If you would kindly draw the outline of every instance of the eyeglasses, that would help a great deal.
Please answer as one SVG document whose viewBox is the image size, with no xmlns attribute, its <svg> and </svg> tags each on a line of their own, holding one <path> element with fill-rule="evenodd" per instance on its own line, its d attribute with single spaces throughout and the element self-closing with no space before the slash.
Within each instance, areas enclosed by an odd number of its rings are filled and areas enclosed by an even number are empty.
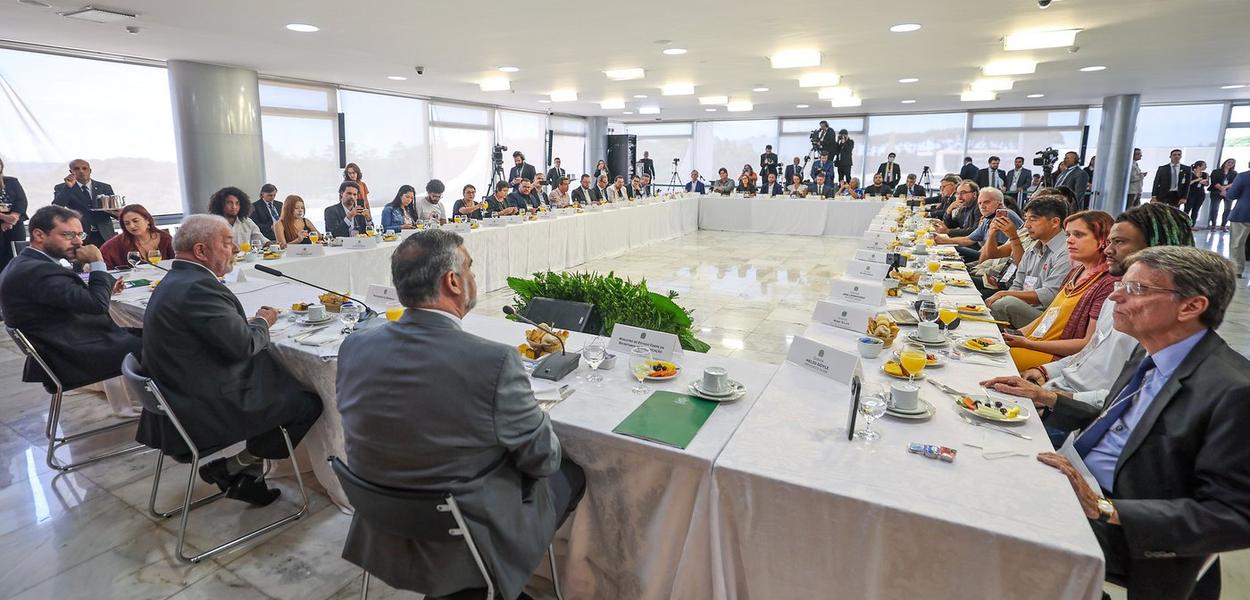
<svg viewBox="0 0 1250 600">
<path fill-rule="evenodd" d="M 1122 291 L 1126 294 L 1132 296 L 1143 296 L 1153 292 L 1163 292 L 1175 294 L 1179 294 L 1179 291 L 1175 289 L 1151 286 L 1135 281 L 1116 281 L 1113 285 L 1115 291 Z"/>
<path fill-rule="evenodd" d="M 59 232 L 60 236 L 67 240 L 83 239 L 87 236 L 86 232 L 78 231 L 79 232 L 68 231 Z"/>
</svg>

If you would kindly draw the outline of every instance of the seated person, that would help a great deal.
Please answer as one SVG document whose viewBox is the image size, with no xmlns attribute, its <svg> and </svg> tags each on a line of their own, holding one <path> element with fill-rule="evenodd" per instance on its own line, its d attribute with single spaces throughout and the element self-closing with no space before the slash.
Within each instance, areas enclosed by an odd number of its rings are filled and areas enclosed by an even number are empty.
<svg viewBox="0 0 1250 600">
<path fill-rule="evenodd" d="M 975 205 L 960 209 L 980 214 L 980 220 L 976 228 L 966 235 L 954 236 L 955 231 L 948 230 L 948 233 L 940 233 L 935 236 L 935 241 L 940 244 L 954 244 L 961 257 L 969 263 L 980 259 L 980 248 L 988 235 L 991 222 L 998 210 L 1003 208 L 1003 194 L 996 188 L 980 188 Z M 1012 225 L 1018 229 L 1024 222 L 1011 211 L 1005 209 L 1002 215 L 1010 220 Z M 1007 235 L 1001 231 L 996 231 L 997 243 L 1002 246 L 1008 242 Z M 960 201 L 967 202 L 966 188 L 961 186 Z"/>
<path fill-rule="evenodd" d="M 0 275 L 0 310 L 7 326 L 21 330 L 67 390 L 109 380 L 103 387 L 114 413 L 124 417 L 137 415 L 137 408 L 130 404 L 120 379 L 122 361 L 128 353 L 142 354 L 141 330 L 124 330 L 116 325 L 109 315 L 111 296 L 121 291 L 124 282 L 109 275 L 98 248 L 83 244 L 85 233 L 77 212 L 56 204 L 40 208 L 29 220 L 30 244 L 15 257 Z M 27 358 L 22 381 L 52 384 L 37 363 Z M 89 265 L 90 271 L 85 281 L 73 270 L 62 265 L 61 259 Z"/>
<path fill-rule="evenodd" d="M 570 193 L 570 180 L 566 177 L 561 177 L 557 183 L 556 187 L 552 192 L 549 198 L 552 208 L 566 208 L 572 204 Z"/>
<path fill-rule="evenodd" d="M 738 185 L 735 191 L 740 194 L 750 197 L 756 196 L 756 189 L 752 182 L 750 175 L 744 173 L 740 176 Z"/>
<path fill-rule="evenodd" d="M 472 220 L 481 220 L 483 217 L 483 203 L 477 202 L 475 198 L 476 192 L 476 188 L 471 184 L 466 184 L 462 189 L 462 198 L 456 201 L 453 206 L 452 214 L 455 216 Z"/>
<path fill-rule="evenodd" d="M 728 177 L 728 172 L 726 168 L 723 167 L 718 170 L 719 179 L 713 182 L 713 193 L 724 195 L 731 195 L 735 189 L 736 185 L 734 181 Z"/>
<path fill-rule="evenodd" d="M 155 380 L 192 441 L 202 450 L 217 450 L 246 440 L 246 449 L 233 456 L 217 459 L 200 467 L 199 474 L 206 482 L 215 483 L 228 497 L 263 507 L 278 498 L 280 490 L 268 488 L 263 479 L 262 460 L 289 457 L 280 426 L 287 428 L 292 444 L 297 445 L 322 413 L 322 400 L 297 382 L 269 353 L 269 327 L 277 320 L 277 310 L 262 306 L 251 320 L 245 317 L 238 298 L 219 280 L 231 269 L 236 249 L 228 222 L 213 215 L 191 215 L 184 220 L 175 237 L 175 260 L 150 299 L 144 316 L 143 363 L 147 373 Z M 169 419 L 144 410 L 135 440 L 177 458 L 190 452 Z"/>
<path fill-rule="evenodd" d="M 572 203 L 578 205 L 585 205 L 592 202 L 593 190 L 591 183 L 591 176 L 583 174 L 580 179 L 579 187 L 573 190 L 570 196 Z"/>
<path fill-rule="evenodd" d="M 547 413 L 539 408 L 516 349 L 463 331 L 461 322 L 478 300 L 472 259 L 458 234 L 442 230 L 418 232 L 401 243 L 391 261 L 392 279 L 406 312 L 397 322 L 351 335 L 340 348 L 337 389 L 348 466 L 363 479 L 388 488 L 438 490 L 453 487 L 465 518 L 491 534 L 478 538 L 482 558 L 505 598 L 516 598 L 539 563 L 558 528 L 577 506 L 586 487 L 583 469 L 562 456 L 562 449 Z M 418 542 L 355 519 L 342 556 L 394 587 L 443 597 L 484 586 L 476 566 L 441 546 Z"/>
<path fill-rule="evenodd" d="M 994 319 L 1008 322 L 1012 328 L 1021 328 L 1036 319 L 1055 297 L 1066 278 L 1071 266 L 1067 250 L 1067 235 L 1063 228 L 1063 224 L 1068 215 L 1066 202 L 1060 196 L 1038 197 L 1026 210 L 1023 228 L 1034 242 L 1029 249 L 1025 249 L 1017 232 L 1011 228 L 1007 217 L 995 216 L 991 230 L 1007 232 L 1012 259 L 1018 267 L 1008 289 L 995 292 L 985 300 Z M 988 250 L 996 247 L 997 235 L 988 235 L 982 255 L 984 261 Z"/>
<path fill-rule="evenodd" d="M 619 175 L 615 177 L 614 183 L 607 191 L 607 197 L 609 202 L 628 202 L 630 199 L 630 189 L 625 186 L 625 180 L 624 176 Z"/>
<path fill-rule="evenodd" d="M 851 177 L 850 179 L 841 183 L 836 195 L 846 197 L 850 199 L 863 199 L 863 193 L 860 187 L 860 180 L 856 177 Z"/>
<path fill-rule="evenodd" d="M 808 195 L 808 187 L 801 181 L 801 175 L 796 175 L 791 176 L 791 182 L 786 191 L 788 192 L 791 197 L 804 198 Z"/>
<path fill-rule="evenodd" d="M 443 209 L 441 206 L 441 196 L 445 190 L 445 186 L 441 180 L 435 179 L 431 179 L 427 184 L 425 188 L 426 192 L 424 196 L 415 199 L 413 203 L 416 209 L 418 216 L 421 221 L 433 220 L 437 221 L 441 224 L 445 224 L 447 221 L 443 214 Z"/>
<path fill-rule="evenodd" d="M 762 187 L 762 192 L 769 196 L 780 196 L 785 194 L 785 189 L 783 185 L 777 181 L 777 177 L 776 173 L 769 172 L 767 176 L 767 183 Z"/>
<path fill-rule="evenodd" d="M 705 193 L 705 186 L 703 182 L 699 180 L 699 174 L 697 170 L 692 170 L 690 175 L 691 179 L 685 186 L 685 191 L 701 194 Z"/>
<path fill-rule="evenodd" d="M 936 233 L 946 234 L 952 237 L 964 236 L 974 231 L 979 224 L 980 218 L 980 212 L 977 206 L 977 201 L 979 194 L 979 187 L 975 182 L 968 180 L 960 180 L 956 177 L 948 176 L 943 182 L 941 187 L 943 198 L 941 202 L 941 210 L 931 222 Z M 952 192 L 950 196 L 946 196 L 948 187 Z M 950 179 L 954 181 L 953 185 L 948 185 Z"/>
<path fill-rule="evenodd" d="M 352 181 L 343 181 L 339 187 L 339 202 L 325 209 L 324 216 L 328 233 L 336 237 L 349 237 L 366 231 L 370 222 L 367 217 L 364 203 L 359 201 L 359 185 Z"/>
<path fill-rule="evenodd" d="M 545 207 L 549 207 L 550 203 L 549 196 L 545 190 L 546 182 L 545 175 L 539 174 L 534 177 L 529 200 L 531 207 L 536 208 Z"/>
<path fill-rule="evenodd" d="M 591 191 L 591 202 L 608 202 L 608 197 L 607 190 L 609 187 L 609 182 L 608 175 L 605 174 L 598 177 L 596 186 Z"/>
<path fill-rule="evenodd" d="M 907 175 L 905 183 L 897 186 L 894 191 L 893 195 L 905 197 L 926 197 L 925 188 L 917 183 L 917 175 L 913 173 Z"/>
<path fill-rule="evenodd" d="M 280 219 L 272 225 L 279 245 L 284 248 L 291 244 L 307 245 L 312 243 L 311 235 L 321 235 L 311 220 L 306 218 L 305 201 L 299 195 L 288 195 L 284 201 Z"/>
<path fill-rule="evenodd" d="M 632 177 L 629 190 L 629 194 L 631 198 L 639 198 L 649 196 L 648 188 L 643 186 L 642 178 L 637 175 Z"/>
<path fill-rule="evenodd" d="M 407 183 L 399 187 L 393 200 L 383 207 L 381 224 L 384 231 L 399 231 L 405 229 L 415 229 L 416 223 L 422 220 L 415 205 L 416 199 L 415 188 Z"/>
<path fill-rule="evenodd" d="M 505 201 L 506 207 L 515 208 L 517 213 L 524 213 L 536 211 L 536 207 L 531 205 L 531 195 L 533 188 L 533 184 L 529 179 L 525 179 L 520 182 L 517 190 L 512 192 L 506 197 Z"/>
<path fill-rule="evenodd" d="M 888 196 L 892 195 L 892 189 L 888 186 L 884 184 L 883 176 L 879 173 L 873 175 L 873 184 L 863 190 L 863 195 L 868 196 Z"/>
<path fill-rule="evenodd" d="M 130 264 L 127 257 L 130 252 L 138 252 L 141 262 L 147 262 L 150 255 L 169 259 L 173 256 L 172 237 L 167 231 L 157 228 L 153 216 L 140 204 L 128 204 L 121 209 L 118 218 L 123 228 L 122 232 L 105 242 L 100 251 L 106 265 L 110 269 L 126 266 Z"/>
<path fill-rule="evenodd" d="M 509 216 L 516 215 L 523 211 L 516 206 L 510 203 L 511 197 L 511 188 L 509 184 L 501 181 L 496 183 L 494 195 L 484 199 L 485 208 L 484 209 L 486 216 Z"/>
<path fill-rule="evenodd" d="M 252 208 L 252 204 L 247 194 L 237 187 L 225 187 L 214 193 L 210 198 L 208 209 L 209 213 L 225 218 L 231 227 L 235 244 L 241 246 L 246 243 L 254 245 L 261 245 L 266 240 L 259 228 L 249 217 Z"/>
<path fill-rule="evenodd" d="M 1020 330 L 1021 335 L 1004 334 L 1004 340 L 1011 348 L 1011 355 L 1018 370 L 1023 372 L 1029 369 L 1078 352 L 1085 347 L 1093 335 L 1102 306 L 1118 278 L 1108 274 L 1109 265 L 1104 253 L 1109 232 L 1114 220 L 1108 213 L 1097 211 L 1081 211 L 1066 218 L 1064 226 L 1068 236 L 1067 248 L 1072 268 L 1056 296 L 1041 315 Z"/>
<path fill-rule="evenodd" d="M 1061 471 L 1070 483 L 1104 552 L 1107 579 L 1126 585 L 1129 598 L 1219 598 L 1221 577 L 1218 560 L 1199 578 L 1211 555 L 1250 547 L 1250 446 L 1244 442 L 1250 425 L 1250 363 L 1216 334 L 1237 286 L 1230 261 L 1210 251 L 1190 247 L 1170 246 L 1143 249 L 1128 259 L 1126 273 L 1113 294 L 1115 327 L 1142 344 L 1120 371 L 1106 408 L 1081 404 L 1085 411 L 1060 420 L 1055 413 L 1047 421 L 1082 431 L 1074 440 L 1069 455 L 1077 455 L 1097 482 L 1092 487 L 1065 455 L 1047 452 L 1038 455 L 1038 460 Z"/>
<path fill-rule="evenodd" d="M 835 186 L 827 181 L 825 171 L 816 171 L 815 180 L 809 186 L 808 195 L 824 198 L 829 198 L 834 196 L 836 192 Z"/>
<path fill-rule="evenodd" d="M 643 197 L 651 197 L 654 193 L 651 175 L 648 173 L 643 173 L 640 184 L 641 192 L 639 195 Z"/>
</svg>

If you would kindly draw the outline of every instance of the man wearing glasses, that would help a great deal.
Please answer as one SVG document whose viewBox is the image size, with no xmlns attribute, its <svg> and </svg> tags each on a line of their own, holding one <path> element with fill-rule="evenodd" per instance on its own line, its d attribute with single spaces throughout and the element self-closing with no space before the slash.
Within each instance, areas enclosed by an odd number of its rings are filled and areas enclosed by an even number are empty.
<svg viewBox="0 0 1250 600">
<path fill-rule="evenodd" d="M 130 352 L 140 355 L 142 346 L 139 330 L 127 331 L 118 327 L 109 316 L 110 296 L 121 291 L 124 282 L 107 273 L 99 248 L 84 244 L 85 233 L 78 212 L 52 204 L 40 209 L 30 219 L 30 245 L 12 260 L 0 276 L 0 307 L 7 326 L 21 330 L 68 390 L 119 376 L 122 359 Z M 37 364 L 28 359 L 23 376 L 24 381 L 50 384 Z M 104 388 L 116 413 L 127 414 L 130 408 L 110 386 Z M 60 261 L 86 265 L 89 270 L 83 277 Z"/>
</svg>

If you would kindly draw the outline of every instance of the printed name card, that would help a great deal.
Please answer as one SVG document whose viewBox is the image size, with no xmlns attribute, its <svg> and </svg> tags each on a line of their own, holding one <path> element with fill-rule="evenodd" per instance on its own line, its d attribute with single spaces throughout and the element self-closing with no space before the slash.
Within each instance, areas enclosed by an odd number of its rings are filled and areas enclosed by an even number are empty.
<svg viewBox="0 0 1250 600">
<path fill-rule="evenodd" d="M 811 320 L 858 333 L 866 332 L 872 311 L 868 306 L 825 301 L 817 301 Z"/>
<path fill-rule="evenodd" d="M 616 323 L 607 349 L 618 353 L 628 355 L 633 347 L 643 347 L 651 350 L 653 359 L 660 360 L 671 360 L 674 352 L 679 345 L 677 336 L 670 333 L 660 332 Z"/>
<path fill-rule="evenodd" d="M 396 288 L 389 286 L 378 284 L 370 284 L 367 289 L 367 299 L 371 300 L 378 300 L 388 302 L 398 302 L 398 298 Z"/>
<path fill-rule="evenodd" d="M 882 306 L 885 302 L 885 289 L 883 283 L 879 281 L 875 282 L 850 278 L 833 280 L 831 291 L 831 299 L 835 301 L 846 302 L 874 307 Z"/>
<path fill-rule="evenodd" d="M 471 224 L 467 222 L 461 222 L 459 223 L 451 222 L 441 228 L 460 234 L 465 233 L 469 233 L 471 230 Z"/>
<path fill-rule="evenodd" d="M 885 251 L 889 242 L 885 240 L 868 239 L 860 241 L 859 248 L 872 250 Z"/>
<path fill-rule="evenodd" d="M 510 215 L 501 217 L 502 221 L 507 224 L 516 224 L 523 223 L 526 217 L 522 215 Z"/>
<path fill-rule="evenodd" d="M 895 233 L 888 231 L 876 231 L 870 230 L 864 233 L 863 239 L 867 241 L 878 241 L 887 242 L 894 241 L 896 237 Z"/>
<path fill-rule="evenodd" d="M 287 247 L 286 252 L 286 256 L 291 257 L 319 257 L 325 255 L 325 247 L 318 245 L 300 245 L 292 244 Z"/>
<path fill-rule="evenodd" d="M 787 361 L 834 380 L 849 384 L 856 373 L 861 371 L 859 357 L 855 354 L 842 351 L 801 336 L 796 336 L 792 342 L 787 357 Z"/>
<path fill-rule="evenodd" d="M 352 236 L 343 238 L 343 249 L 371 249 L 377 247 L 380 238 L 376 236 L 368 237 L 362 237 Z"/>
<path fill-rule="evenodd" d="M 865 279 L 872 281 L 885 279 L 889 272 L 889 265 L 881 263 L 869 262 L 857 260 L 853 260 L 849 262 L 845 272 L 847 276 Z"/>
<path fill-rule="evenodd" d="M 860 249 L 855 251 L 854 260 L 871 263 L 888 264 L 888 253 L 884 251 Z"/>
</svg>

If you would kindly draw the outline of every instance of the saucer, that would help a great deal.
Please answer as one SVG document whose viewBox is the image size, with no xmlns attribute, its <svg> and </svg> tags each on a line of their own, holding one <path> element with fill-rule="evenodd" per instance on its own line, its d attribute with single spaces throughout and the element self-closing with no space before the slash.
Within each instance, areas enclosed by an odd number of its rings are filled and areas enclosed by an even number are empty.
<svg viewBox="0 0 1250 600">
<path fill-rule="evenodd" d="M 729 389 L 722 393 L 717 393 L 705 390 L 701 386 L 701 380 L 697 380 L 690 383 L 689 387 L 696 392 L 702 397 L 717 398 L 725 398 L 745 391 L 745 386 L 736 380 L 728 379 Z"/>
<path fill-rule="evenodd" d="M 905 337 L 910 341 L 916 342 L 925 346 L 942 346 L 947 344 L 950 341 L 944 337 L 939 340 L 935 340 L 931 341 L 922 339 L 917 336 L 915 332 L 911 332 Z"/>
<path fill-rule="evenodd" d="M 328 315 L 325 319 L 315 321 L 310 319 L 305 312 L 305 316 L 300 317 L 297 322 L 304 325 L 320 325 L 329 323 L 336 319 L 336 317 L 332 315 Z"/>
<path fill-rule="evenodd" d="M 916 412 L 903 412 L 887 407 L 885 414 L 899 419 L 916 420 L 924 420 L 932 417 L 936 412 L 936 408 L 930 403 L 921 397 L 918 401 Z"/>
<path fill-rule="evenodd" d="M 729 394 L 723 395 L 709 395 L 703 392 L 698 388 L 696 383 L 691 383 L 688 387 L 688 393 L 696 397 L 707 400 L 717 402 L 730 402 L 735 401 L 746 395 L 746 388 L 739 383 L 734 382 L 736 385 Z"/>
</svg>

